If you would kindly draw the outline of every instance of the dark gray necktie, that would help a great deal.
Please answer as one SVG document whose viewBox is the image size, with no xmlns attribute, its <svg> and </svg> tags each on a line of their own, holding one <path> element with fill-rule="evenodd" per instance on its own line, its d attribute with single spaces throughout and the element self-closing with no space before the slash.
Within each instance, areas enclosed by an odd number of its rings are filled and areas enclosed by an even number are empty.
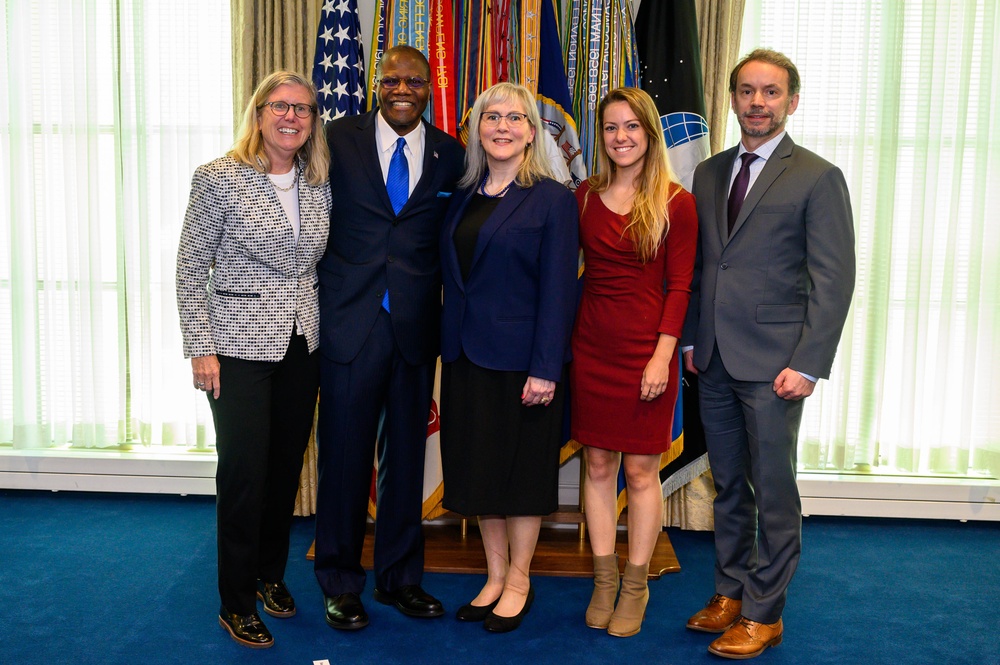
<svg viewBox="0 0 1000 665">
<path fill-rule="evenodd" d="M 728 202 L 728 234 L 731 235 L 746 195 L 750 177 L 750 164 L 759 157 L 753 153 L 745 153 L 741 155 L 742 164 L 732 186 Z"/>
</svg>

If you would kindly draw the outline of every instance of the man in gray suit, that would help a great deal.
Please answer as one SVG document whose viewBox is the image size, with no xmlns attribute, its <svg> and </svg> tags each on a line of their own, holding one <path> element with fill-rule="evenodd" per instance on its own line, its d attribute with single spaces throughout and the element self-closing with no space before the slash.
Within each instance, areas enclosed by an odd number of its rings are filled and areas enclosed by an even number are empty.
<svg viewBox="0 0 1000 665">
<path fill-rule="evenodd" d="M 801 505 L 796 483 L 796 448 L 804 398 L 813 392 L 817 379 L 828 378 L 853 293 L 855 274 L 854 230 L 847 184 L 839 168 L 795 144 L 785 131 L 786 120 L 798 107 L 800 81 L 796 66 L 783 54 L 758 48 L 737 64 L 730 77 L 731 105 L 741 127 L 742 143 L 699 164 L 694 176 L 700 236 L 690 304 L 682 341 L 686 369 L 698 374 L 700 409 L 717 496 L 714 504 L 716 556 L 714 597 L 686 624 L 689 629 L 724 634 L 711 643 L 709 652 L 726 658 L 751 658 L 780 643 L 786 590 L 796 568 L 801 550 Z"/>
</svg>

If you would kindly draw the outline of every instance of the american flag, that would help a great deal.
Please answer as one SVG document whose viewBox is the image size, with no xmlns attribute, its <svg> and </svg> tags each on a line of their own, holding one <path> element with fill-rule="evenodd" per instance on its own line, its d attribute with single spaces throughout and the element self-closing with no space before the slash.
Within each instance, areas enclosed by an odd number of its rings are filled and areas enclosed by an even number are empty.
<svg viewBox="0 0 1000 665">
<path fill-rule="evenodd" d="M 316 50 L 312 79 L 318 91 L 318 104 L 321 117 L 324 122 L 343 116 L 362 113 L 366 110 L 363 48 L 360 39 L 360 25 L 357 4 L 357 0 L 325 0 L 317 35 Z"/>
</svg>

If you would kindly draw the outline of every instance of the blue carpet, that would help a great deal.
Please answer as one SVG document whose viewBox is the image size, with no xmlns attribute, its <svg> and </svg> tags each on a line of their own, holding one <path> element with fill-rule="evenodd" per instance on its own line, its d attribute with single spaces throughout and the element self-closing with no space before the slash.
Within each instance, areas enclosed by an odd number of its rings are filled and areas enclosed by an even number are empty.
<svg viewBox="0 0 1000 665">
<path fill-rule="evenodd" d="M 332 663 L 648 663 L 725 663 L 705 651 L 713 636 L 686 631 L 683 623 L 712 593 L 712 534 L 669 530 L 683 570 L 653 583 L 646 621 L 640 634 L 623 640 L 585 627 L 581 618 L 590 594 L 590 580 L 535 577 L 536 603 L 521 629 L 506 635 L 487 634 L 478 624 L 463 624 L 450 617 L 432 621 L 407 618 L 371 600 L 371 581 L 364 597 L 372 626 L 354 633 L 335 632 L 324 624 L 322 598 L 305 555 L 313 537 L 313 520 L 298 517 L 293 525 L 292 552 L 286 579 L 299 604 L 299 614 L 288 621 L 264 617 L 277 642 L 270 650 L 254 651 L 235 645 L 216 623 L 214 504 L 211 497 L 0 491 L 0 664 L 292 663 L 306 665 L 325 659 Z M 804 555 L 785 611 L 786 640 L 754 662 L 764 663 L 1000 664 L 997 644 L 1000 598 L 1000 524 L 810 517 L 804 523 Z M 483 579 L 473 575 L 427 574 L 424 585 L 452 612 L 476 594 Z"/>
</svg>

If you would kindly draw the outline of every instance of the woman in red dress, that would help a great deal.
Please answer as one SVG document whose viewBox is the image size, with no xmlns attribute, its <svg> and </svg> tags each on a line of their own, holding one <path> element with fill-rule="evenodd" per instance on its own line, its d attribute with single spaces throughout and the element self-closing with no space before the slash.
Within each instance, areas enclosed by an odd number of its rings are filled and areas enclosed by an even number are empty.
<svg viewBox="0 0 1000 665">
<path fill-rule="evenodd" d="M 680 379 L 676 348 L 690 296 L 697 235 L 695 199 L 678 184 L 670 168 L 657 110 L 648 94 L 636 88 L 620 88 L 609 92 L 598 107 L 603 149 L 598 156 L 598 172 L 576 191 L 580 209 L 580 240 L 584 254 L 583 294 L 572 340 L 573 363 L 571 367 L 572 436 L 584 446 L 587 473 L 583 490 L 590 541 L 594 556 L 595 590 L 586 614 L 586 625 L 623 637 L 639 632 L 648 598 L 647 580 L 649 563 L 662 523 L 662 500 L 659 472 L 661 454 L 670 448 L 673 413 Z M 618 566 L 615 550 L 617 519 L 617 476 L 623 464 L 627 483 L 629 552 L 617 606 Z"/>
</svg>

